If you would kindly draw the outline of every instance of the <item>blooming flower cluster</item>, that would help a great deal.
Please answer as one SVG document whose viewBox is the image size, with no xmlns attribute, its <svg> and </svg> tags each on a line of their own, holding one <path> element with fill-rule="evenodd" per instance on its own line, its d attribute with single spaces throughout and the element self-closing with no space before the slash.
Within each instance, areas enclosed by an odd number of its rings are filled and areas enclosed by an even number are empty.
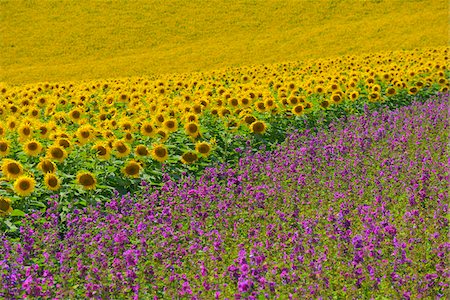
<svg viewBox="0 0 450 300">
<path fill-rule="evenodd" d="M 253 153 L 250 149 L 236 149 L 243 154 L 237 165 L 224 165 L 207 169 L 199 180 L 186 176 L 179 180 L 165 176 L 164 185 L 155 191 L 143 181 L 141 193 L 122 196 L 118 194 L 105 204 L 65 213 L 54 200 L 45 213 L 36 212 L 25 217 L 17 239 L 2 235 L 0 251 L 1 298 L 37 297 L 62 299 L 82 297 L 102 299 L 132 298 L 247 299 L 286 298 L 290 299 L 328 297 L 340 298 L 369 298 L 376 295 L 399 299 L 434 298 L 448 297 L 450 275 L 447 262 L 450 254 L 448 210 L 448 102 L 447 94 L 437 96 L 424 103 L 418 103 L 391 111 L 368 112 L 362 116 L 351 116 L 344 122 L 330 124 L 328 130 L 307 130 L 294 133 L 274 151 Z"/>
</svg>

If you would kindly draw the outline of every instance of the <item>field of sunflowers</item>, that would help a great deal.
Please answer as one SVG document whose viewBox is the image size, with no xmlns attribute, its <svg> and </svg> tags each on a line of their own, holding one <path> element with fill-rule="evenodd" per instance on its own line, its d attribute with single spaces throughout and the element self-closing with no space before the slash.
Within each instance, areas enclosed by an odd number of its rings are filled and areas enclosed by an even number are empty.
<svg viewBox="0 0 450 300">
<path fill-rule="evenodd" d="M 207 2 L 194 21 L 199 5 L 187 4 L 177 14 L 156 1 L 72 3 L 33 2 L 0 2 L 0 9 L 9 9 L 0 20 L 6 29 L 0 61 L 0 299 L 450 299 L 449 187 L 449 46 L 440 42 L 443 1 L 392 1 L 391 7 L 381 0 L 359 2 L 350 8 L 348 1 L 304 2 L 303 19 L 296 19 L 301 8 L 295 1 L 258 3 L 246 2 L 219 6 L 234 13 L 223 15 Z M 365 9 L 375 9 L 372 14 L 381 16 L 362 34 L 362 25 L 349 17 L 364 14 Z M 87 20 L 76 29 L 72 19 L 63 22 L 56 15 L 65 8 Z M 279 39 L 264 39 L 252 44 L 251 39 L 268 26 Z M 150 46 L 142 35 L 160 27 L 163 33 Z M 77 45 L 85 50 L 85 57 L 73 50 L 72 39 L 85 31 L 85 39 Z M 153 65 L 165 54 L 175 67 Z M 228 39 L 218 25 L 223 24 L 240 39 Z M 111 20 L 106 14 L 122 7 L 121 18 Z M 70 34 L 54 37 L 56 22 Z M 26 33 L 46 36 L 50 48 Z M 386 35 L 383 43 L 369 33 L 376 29 Z M 414 25 L 417 31 L 391 25 L 397 22 Z M 408 42 L 395 46 L 391 40 L 402 36 Z M 106 41 L 107 24 L 117 31 Z M 355 44 L 338 42 L 349 39 L 348 32 L 353 32 Z M 293 41 L 309 43 L 302 52 Z M 427 36 L 419 30 L 434 23 Z M 296 29 L 311 28 L 311 34 L 300 34 Z M 253 9 L 262 11 L 257 17 L 249 14 Z M 318 35 L 328 39 L 317 46 Z M 336 31 L 324 33 L 323 29 L 334 26 Z M 286 18 L 273 18 L 273 10 Z M 22 33 L 16 30 L 20 24 L 26 24 Z M 141 52 L 146 46 L 158 52 Z M 384 4 L 383 14 L 374 8 Z M 344 6 L 350 11 L 340 18 Z M 127 53 L 120 42 L 130 45 Z M 272 49 L 263 56 L 263 47 Z M 105 45 L 93 46 L 100 39 Z M 138 7 L 144 13 L 134 15 Z M 217 33 L 209 37 L 208 29 Z"/>
</svg>

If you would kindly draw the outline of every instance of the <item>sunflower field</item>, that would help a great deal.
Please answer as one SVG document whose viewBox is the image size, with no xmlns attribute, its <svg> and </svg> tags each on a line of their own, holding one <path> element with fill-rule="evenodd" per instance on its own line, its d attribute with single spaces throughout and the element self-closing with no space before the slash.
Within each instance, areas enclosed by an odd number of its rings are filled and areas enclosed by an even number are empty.
<svg viewBox="0 0 450 300">
<path fill-rule="evenodd" d="M 0 277 L 0 298 L 81 299 L 450 299 L 450 262 L 448 186 L 450 172 L 448 163 L 450 66 L 447 33 L 448 4 L 443 1 L 284 1 L 238 1 L 233 4 L 220 1 L 170 1 L 174 6 L 167 8 L 164 1 L 117 1 L 86 2 L 0 1 L 2 32 L 0 63 Z"/>
</svg>

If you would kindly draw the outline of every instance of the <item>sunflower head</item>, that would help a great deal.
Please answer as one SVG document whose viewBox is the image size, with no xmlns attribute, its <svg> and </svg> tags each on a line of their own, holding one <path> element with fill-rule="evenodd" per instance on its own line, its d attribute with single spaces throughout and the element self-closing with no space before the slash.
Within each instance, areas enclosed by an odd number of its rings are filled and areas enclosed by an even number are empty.
<svg viewBox="0 0 450 300">
<path fill-rule="evenodd" d="M 110 149 L 106 144 L 102 143 L 96 143 L 92 148 L 96 153 L 98 158 L 104 160 L 108 160 L 110 157 L 110 153 L 111 153 Z"/>
<path fill-rule="evenodd" d="M 135 149 L 135 154 L 139 156 L 143 156 L 144 157 L 149 155 L 150 153 L 148 149 L 145 145 L 138 145 Z"/>
<path fill-rule="evenodd" d="M 47 173 L 44 177 L 44 182 L 47 189 L 52 191 L 56 191 L 60 189 L 61 185 L 61 180 L 53 173 Z"/>
<path fill-rule="evenodd" d="M 49 159 L 41 159 L 41 160 L 38 165 L 38 169 L 42 171 L 43 174 L 51 173 L 55 173 L 57 169 L 56 164 Z"/>
<path fill-rule="evenodd" d="M 13 186 L 15 193 L 23 197 L 31 195 L 34 190 L 36 182 L 35 179 L 29 176 L 23 175 L 24 176 L 19 176 L 15 181 Z"/>
<path fill-rule="evenodd" d="M 49 159 L 60 162 L 63 162 L 67 156 L 68 155 L 65 149 L 65 148 L 62 147 L 58 145 L 53 145 L 47 149 L 47 155 Z"/>
<path fill-rule="evenodd" d="M 152 158 L 160 162 L 164 162 L 168 157 L 168 152 L 167 148 L 164 145 L 160 144 L 156 144 L 158 145 L 154 145 L 152 150 L 151 152 Z"/>
<path fill-rule="evenodd" d="M 201 156 L 206 157 L 211 153 L 211 145 L 209 143 L 205 142 L 199 142 L 197 143 L 195 148 L 196 150 Z"/>
<path fill-rule="evenodd" d="M 23 146 L 23 151 L 29 156 L 33 156 L 33 157 L 37 156 L 42 152 L 43 148 L 40 142 L 36 140 L 33 139 L 26 142 Z"/>
<path fill-rule="evenodd" d="M 77 174 L 77 178 L 76 180 L 77 182 L 83 189 L 88 190 L 95 190 L 97 181 L 95 177 L 91 172 L 82 171 Z"/>
<path fill-rule="evenodd" d="M 304 109 L 303 105 L 299 104 L 300 105 L 297 105 L 292 108 L 292 112 L 294 115 L 299 116 L 303 114 L 304 110 Z"/>
<path fill-rule="evenodd" d="M 141 134 L 144 136 L 150 137 L 154 137 L 156 133 L 156 129 L 154 125 L 150 122 L 145 122 L 141 125 L 140 130 Z"/>
<path fill-rule="evenodd" d="M 5 216 L 9 214 L 13 211 L 10 199 L 2 196 L 0 196 L 0 216 Z"/>
<path fill-rule="evenodd" d="M 196 152 L 192 151 L 187 151 L 189 152 L 185 152 L 181 157 L 181 160 L 183 164 L 191 164 L 197 160 L 198 158 Z"/>
<path fill-rule="evenodd" d="M 10 144 L 8 140 L 0 140 L 0 157 L 4 157 L 8 155 L 10 150 Z"/>
<path fill-rule="evenodd" d="M 134 160 L 131 160 L 127 162 L 122 170 L 123 174 L 128 177 L 137 178 L 139 177 L 140 169 L 141 171 L 141 166 L 138 162 Z"/>
<path fill-rule="evenodd" d="M 23 174 L 23 168 L 20 162 L 10 159 L 4 159 L 2 165 L 2 172 L 7 179 L 13 179 L 17 178 Z"/>
<path fill-rule="evenodd" d="M 186 134 L 194 138 L 197 138 L 199 134 L 199 125 L 197 123 L 193 122 L 188 122 L 190 123 L 186 123 L 185 128 L 184 126 Z"/>
<path fill-rule="evenodd" d="M 262 121 L 254 121 L 250 126 L 251 133 L 252 132 L 258 134 L 264 134 L 267 128 L 266 124 Z"/>
<path fill-rule="evenodd" d="M 123 142 L 125 141 L 118 140 L 113 143 L 113 149 L 114 147 L 116 157 L 120 158 L 128 156 L 130 154 L 131 150 L 127 143 Z"/>
<path fill-rule="evenodd" d="M 19 136 L 20 140 L 26 140 L 31 138 L 33 134 L 33 130 L 31 126 L 28 124 L 23 124 L 17 129 Z"/>
</svg>

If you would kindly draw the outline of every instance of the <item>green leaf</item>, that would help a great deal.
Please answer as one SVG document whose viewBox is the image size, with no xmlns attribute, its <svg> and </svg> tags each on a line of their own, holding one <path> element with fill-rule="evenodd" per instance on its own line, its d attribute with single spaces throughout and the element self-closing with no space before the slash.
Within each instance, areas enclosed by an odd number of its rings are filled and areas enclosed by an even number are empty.
<svg viewBox="0 0 450 300">
<path fill-rule="evenodd" d="M 22 212 L 24 211 L 18 209 L 14 209 L 11 214 L 11 216 L 16 216 L 23 217 L 25 216 L 25 212 Z M 8 223 L 7 225 L 9 226 Z"/>
</svg>

